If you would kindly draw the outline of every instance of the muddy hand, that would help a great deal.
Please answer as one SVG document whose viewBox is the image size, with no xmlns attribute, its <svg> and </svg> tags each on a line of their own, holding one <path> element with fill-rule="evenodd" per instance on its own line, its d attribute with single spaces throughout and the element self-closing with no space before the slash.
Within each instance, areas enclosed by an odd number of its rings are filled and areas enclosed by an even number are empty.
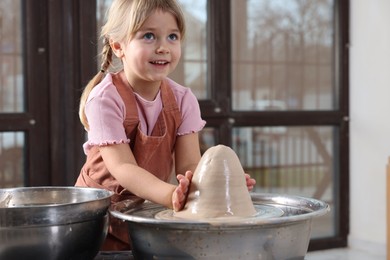
<svg viewBox="0 0 390 260">
<path fill-rule="evenodd" d="M 249 174 L 245 173 L 246 183 L 248 190 L 251 191 L 254 187 L 256 183 L 256 180 L 252 178 L 251 178 Z"/>
<path fill-rule="evenodd" d="M 184 207 L 188 193 L 193 173 L 191 171 L 187 171 L 184 176 L 181 174 L 177 175 L 178 185 L 174 191 L 173 194 L 172 198 L 173 210 L 175 211 L 179 211 Z"/>
</svg>

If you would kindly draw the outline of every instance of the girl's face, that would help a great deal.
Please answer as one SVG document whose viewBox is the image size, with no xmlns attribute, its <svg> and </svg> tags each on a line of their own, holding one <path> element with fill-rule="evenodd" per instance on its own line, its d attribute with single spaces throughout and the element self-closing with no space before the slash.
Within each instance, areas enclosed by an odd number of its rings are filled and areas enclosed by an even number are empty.
<svg viewBox="0 0 390 260">
<path fill-rule="evenodd" d="M 159 85 L 162 80 L 176 68 L 181 55 L 181 37 L 175 17 L 170 12 L 164 12 L 160 10 L 156 10 L 145 22 L 137 33 L 133 37 L 127 44 L 121 44 L 122 54 L 122 59 L 126 76 L 130 83 L 134 88 L 141 83 L 155 83 Z"/>
</svg>

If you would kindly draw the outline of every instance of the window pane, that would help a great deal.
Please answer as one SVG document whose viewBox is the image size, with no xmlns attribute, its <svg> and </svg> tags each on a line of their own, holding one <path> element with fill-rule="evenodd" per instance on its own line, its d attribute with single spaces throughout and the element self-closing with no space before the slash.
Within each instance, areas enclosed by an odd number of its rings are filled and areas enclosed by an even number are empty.
<svg viewBox="0 0 390 260">
<path fill-rule="evenodd" d="M 334 154 L 336 137 L 337 130 L 333 127 L 322 126 L 324 127 L 257 127 L 253 128 L 247 127 L 233 128 L 233 148 L 237 153 L 246 172 L 250 173 L 257 181 L 254 191 L 270 193 L 295 195 L 307 197 L 311 197 L 325 201 L 330 204 L 332 211 L 324 216 L 312 221 L 319 222 L 318 226 L 314 223 L 312 233 L 313 237 L 321 237 L 330 236 L 335 234 L 335 222 L 336 204 L 334 195 L 335 193 L 335 169 L 337 169 L 337 155 Z"/>
<path fill-rule="evenodd" d="M 233 109 L 238 110 L 333 110 L 338 108 L 337 91 L 334 81 L 333 54 L 334 45 L 333 10 L 334 0 L 314 0 L 310 1 L 290 0 L 232 0 L 231 24 L 232 28 L 232 85 Z"/>
<path fill-rule="evenodd" d="M 0 3 L 0 62 L 1 66 L 0 77 L 0 113 L 22 112 L 25 110 L 24 105 L 24 89 L 23 66 L 23 55 L 22 51 L 21 34 L 23 30 L 21 28 L 21 16 L 22 10 L 21 5 L 21 1 L 11 0 L 2 0 Z"/>
<path fill-rule="evenodd" d="M 24 132 L 2 132 L 0 135 L 0 188 L 16 187 L 20 187 L 24 186 L 25 181 L 24 176 L 24 144 Z"/>
<path fill-rule="evenodd" d="M 182 54 L 181 59 L 176 69 L 169 77 L 176 81 L 180 84 L 190 88 L 199 99 L 205 99 L 209 97 L 209 89 L 207 89 L 207 50 L 206 37 L 207 33 L 206 29 L 207 19 L 207 0 L 178 0 L 184 14 L 186 22 L 186 35 L 185 40 L 182 45 Z M 113 0 L 97 0 L 97 25 L 100 35 L 100 29 L 104 22 L 106 11 Z M 101 40 L 98 43 L 98 53 L 101 53 Z M 115 59 L 116 68 L 121 68 L 121 64 Z M 98 61 L 98 67 L 101 64 Z"/>
<path fill-rule="evenodd" d="M 176 69 L 171 75 L 172 79 L 185 86 L 190 87 L 198 99 L 207 99 L 209 96 L 209 91 L 207 88 L 207 27 L 206 29 L 207 21 L 207 0 L 180 0 L 178 1 L 181 6 L 185 16 L 186 24 L 186 37 L 183 45 L 181 61 L 179 63 Z"/>
</svg>

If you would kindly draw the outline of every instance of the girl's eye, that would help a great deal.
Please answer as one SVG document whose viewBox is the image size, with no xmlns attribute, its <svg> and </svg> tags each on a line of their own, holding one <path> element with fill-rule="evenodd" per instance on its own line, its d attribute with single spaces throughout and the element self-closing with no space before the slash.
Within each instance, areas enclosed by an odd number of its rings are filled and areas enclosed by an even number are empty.
<svg viewBox="0 0 390 260">
<path fill-rule="evenodd" d="M 173 41 L 178 40 L 179 36 L 176 34 L 171 34 L 167 37 L 169 37 L 169 39 Z"/>
<path fill-rule="evenodd" d="M 143 38 L 147 40 L 151 40 L 155 38 L 154 37 L 153 33 L 148 33 L 144 34 Z"/>
</svg>

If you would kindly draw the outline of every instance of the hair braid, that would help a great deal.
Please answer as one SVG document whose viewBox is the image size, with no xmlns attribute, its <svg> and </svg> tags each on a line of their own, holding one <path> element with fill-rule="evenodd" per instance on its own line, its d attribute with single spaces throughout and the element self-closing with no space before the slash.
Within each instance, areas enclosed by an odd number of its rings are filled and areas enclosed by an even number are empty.
<svg viewBox="0 0 390 260">
<path fill-rule="evenodd" d="M 85 113 L 85 105 L 88 97 L 93 88 L 99 83 L 101 82 L 105 74 L 105 72 L 107 72 L 109 68 L 112 63 L 112 50 L 110 46 L 109 42 L 107 38 L 104 38 L 102 51 L 101 56 L 101 69 L 89 82 L 86 86 L 81 96 L 80 102 L 79 113 L 80 121 L 88 131 L 89 127 L 88 122 Z"/>
<path fill-rule="evenodd" d="M 104 37 L 102 49 L 101 56 L 102 57 L 101 60 L 102 60 L 101 65 L 101 72 L 106 72 L 112 64 L 112 60 L 113 56 L 112 50 L 110 46 L 109 41 L 106 37 Z"/>
</svg>

